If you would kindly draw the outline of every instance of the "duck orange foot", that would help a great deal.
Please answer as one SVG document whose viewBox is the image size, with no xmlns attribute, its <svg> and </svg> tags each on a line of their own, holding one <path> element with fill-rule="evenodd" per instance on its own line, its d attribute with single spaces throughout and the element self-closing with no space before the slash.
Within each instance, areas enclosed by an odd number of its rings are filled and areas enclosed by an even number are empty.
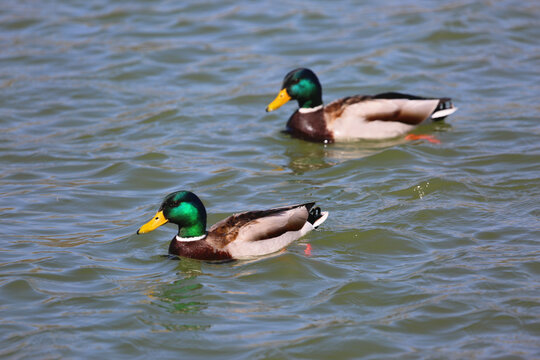
<svg viewBox="0 0 540 360">
<path fill-rule="evenodd" d="M 416 140 L 426 140 L 430 142 L 430 143 L 439 144 L 442 142 L 433 136 L 421 134 L 418 135 L 414 134 L 410 134 L 406 136 L 405 135 L 405 140 L 413 141 Z"/>
</svg>

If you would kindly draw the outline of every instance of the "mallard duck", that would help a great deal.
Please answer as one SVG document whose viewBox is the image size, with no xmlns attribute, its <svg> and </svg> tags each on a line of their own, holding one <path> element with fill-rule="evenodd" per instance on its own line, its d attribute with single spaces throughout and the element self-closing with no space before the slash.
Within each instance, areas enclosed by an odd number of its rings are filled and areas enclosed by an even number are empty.
<svg viewBox="0 0 540 360">
<path fill-rule="evenodd" d="M 322 224 L 328 216 L 328 212 L 321 212 L 320 208 L 314 206 L 314 202 L 264 210 L 244 212 L 232 215 L 215 224 L 206 232 L 206 225 L 207 217 L 205 208 L 202 202 L 194 193 L 187 191 L 177 191 L 166 196 L 155 216 L 138 230 L 136 234 L 143 234 L 154 230 L 165 223 L 170 222 L 178 225 L 178 233 L 172 240 L 169 247 L 170 254 L 202 260 L 244 259 L 273 253 L 280 250 Z"/>
<path fill-rule="evenodd" d="M 371 96 L 359 95 L 338 99 L 323 107 L 322 99 L 322 88 L 318 79 L 314 72 L 306 68 L 299 68 L 289 72 L 284 78 L 281 91 L 265 110 L 269 112 L 277 109 L 293 98 L 298 101 L 299 109 L 292 114 L 287 123 L 287 131 L 297 137 L 316 142 L 329 142 L 362 139 L 380 139 L 396 137 L 404 134 L 428 119 L 441 120 L 457 110 L 453 105 L 450 98 L 427 98 L 394 92 L 389 92 Z"/>
</svg>

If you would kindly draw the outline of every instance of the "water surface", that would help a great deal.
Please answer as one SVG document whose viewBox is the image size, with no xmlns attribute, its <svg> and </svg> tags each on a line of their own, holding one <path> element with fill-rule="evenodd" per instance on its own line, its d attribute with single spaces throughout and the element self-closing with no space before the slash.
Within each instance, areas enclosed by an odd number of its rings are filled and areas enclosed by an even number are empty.
<svg viewBox="0 0 540 360">
<path fill-rule="evenodd" d="M 419 358 L 538 358 L 540 330 L 540 222 L 539 27 L 540 7 L 534 2 L 337 1 L 258 2 L 182 1 L 22 1 L 4 3 L 0 11 L 0 277 L 0 356 L 13 359 L 92 358 L 286 359 Z M 294 103 L 266 115 L 264 108 L 276 95 L 285 73 L 297 66 L 311 67 L 321 78 L 326 103 L 341 96 L 394 90 L 429 96 L 450 96 L 460 109 L 444 123 L 419 127 L 414 133 L 434 135 L 441 143 L 400 139 L 327 145 L 304 142 L 281 133 Z M 152 216 L 165 193 L 182 189 L 193 190 L 205 201 L 211 224 L 234 212 L 315 200 L 332 215 L 323 226 L 283 252 L 257 261 L 214 264 L 185 259 L 172 260 L 165 256 L 174 227 L 165 226 L 145 236 L 134 235 L 138 227 Z M 306 243 L 312 246 L 311 256 L 305 254 Z"/>
</svg>

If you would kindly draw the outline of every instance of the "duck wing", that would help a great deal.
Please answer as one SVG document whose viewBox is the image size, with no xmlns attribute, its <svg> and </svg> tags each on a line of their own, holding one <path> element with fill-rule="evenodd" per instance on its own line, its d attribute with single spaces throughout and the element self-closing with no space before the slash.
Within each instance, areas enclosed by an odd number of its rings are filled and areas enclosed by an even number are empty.
<svg viewBox="0 0 540 360">
<path fill-rule="evenodd" d="M 381 139 L 399 136 L 411 130 L 417 125 L 430 118 L 437 120 L 444 118 L 457 110 L 449 98 L 426 98 L 398 93 L 385 93 L 372 96 L 363 96 L 359 95 L 336 100 L 324 107 L 324 118 L 328 128 L 335 140 L 360 139 Z"/>
<path fill-rule="evenodd" d="M 336 100 L 329 104 L 325 108 L 325 114 L 327 118 L 331 123 L 345 119 L 360 118 L 367 122 L 376 121 L 381 121 L 398 122 L 410 125 L 417 125 L 430 117 L 441 104 L 452 107 L 447 104 L 451 99 L 432 99 L 398 93 L 384 93 L 373 96 L 366 96 L 360 95 L 348 97 Z"/>
<path fill-rule="evenodd" d="M 280 250 L 314 228 L 311 222 L 314 214 L 310 214 L 310 209 L 314 206 L 314 202 L 266 210 L 251 211 L 235 214 L 217 223 L 210 228 L 207 239 L 230 253 L 235 258 L 243 258 L 268 254 Z"/>
<path fill-rule="evenodd" d="M 309 215 L 309 211 L 315 203 L 314 202 L 264 210 L 250 211 L 234 214 L 213 225 L 209 230 L 209 234 L 218 237 L 224 245 L 236 240 L 241 239 L 244 241 L 258 241 L 278 236 L 288 231 L 296 231 L 302 228 L 308 219 Z"/>
</svg>

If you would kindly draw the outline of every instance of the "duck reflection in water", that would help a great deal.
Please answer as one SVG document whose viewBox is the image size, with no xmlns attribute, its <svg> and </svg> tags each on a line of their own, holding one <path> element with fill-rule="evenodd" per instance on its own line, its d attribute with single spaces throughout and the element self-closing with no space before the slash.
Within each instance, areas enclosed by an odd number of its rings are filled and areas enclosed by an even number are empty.
<svg viewBox="0 0 540 360">
<path fill-rule="evenodd" d="M 287 147 L 283 154 L 289 159 L 288 166 L 293 173 L 300 175 L 306 172 L 329 168 L 348 160 L 360 159 L 370 156 L 390 147 L 405 143 L 407 140 L 401 138 L 397 139 L 376 141 L 360 141 L 345 143 L 323 145 L 315 143 L 307 143 L 296 139 L 294 143 Z"/>
<path fill-rule="evenodd" d="M 201 262 L 193 259 L 182 258 L 178 263 L 178 273 L 186 276 L 170 283 L 157 285 L 146 292 L 151 304 L 172 314 L 177 314 L 182 316 L 165 317 L 167 316 L 155 316 L 147 317 L 146 320 L 150 325 L 157 327 L 162 331 L 197 331 L 210 329 L 211 325 L 207 323 L 201 322 L 200 316 L 201 312 L 208 308 L 208 303 L 200 299 L 204 297 L 204 285 L 197 279 L 201 272 Z"/>
</svg>

